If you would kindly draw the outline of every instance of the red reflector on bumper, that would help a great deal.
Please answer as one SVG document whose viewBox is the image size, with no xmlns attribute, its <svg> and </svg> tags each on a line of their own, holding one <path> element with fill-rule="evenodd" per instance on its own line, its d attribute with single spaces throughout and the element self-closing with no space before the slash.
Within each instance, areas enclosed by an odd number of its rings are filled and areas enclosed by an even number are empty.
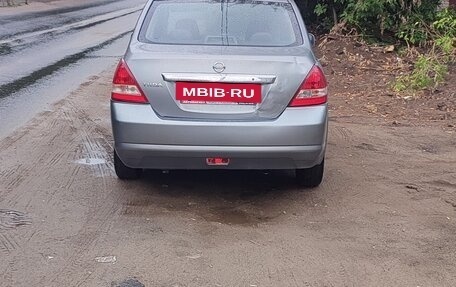
<svg viewBox="0 0 456 287">
<path fill-rule="evenodd" d="M 230 161 L 230 159 L 226 158 L 207 158 L 206 161 L 207 165 L 214 166 L 225 166 L 229 165 Z"/>
</svg>

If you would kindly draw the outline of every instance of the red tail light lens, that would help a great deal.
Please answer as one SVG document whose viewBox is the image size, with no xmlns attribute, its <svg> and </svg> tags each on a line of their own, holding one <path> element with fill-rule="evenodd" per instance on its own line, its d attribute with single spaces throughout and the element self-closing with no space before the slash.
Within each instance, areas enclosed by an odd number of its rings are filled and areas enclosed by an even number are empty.
<svg viewBox="0 0 456 287">
<path fill-rule="evenodd" d="M 290 104 L 288 105 L 291 107 L 297 107 L 318 105 L 323 104 L 327 102 L 327 97 L 328 91 L 327 82 L 323 72 L 320 67 L 314 66 L 309 73 L 307 77 L 301 85 Z"/>
<path fill-rule="evenodd" d="M 148 101 L 128 67 L 125 61 L 122 59 L 119 63 L 116 70 L 113 80 L 113 85 L 112 89 L 111 98 L 113 101 L 117 101 L 135 103 L 148 103 Z"/>
</svg>

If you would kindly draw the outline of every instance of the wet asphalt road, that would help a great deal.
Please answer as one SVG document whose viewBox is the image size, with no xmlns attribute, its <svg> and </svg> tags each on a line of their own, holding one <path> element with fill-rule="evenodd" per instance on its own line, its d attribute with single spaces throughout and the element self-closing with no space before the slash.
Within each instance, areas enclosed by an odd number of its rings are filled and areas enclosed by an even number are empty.
<svg viewBox="0 0 456 287">
<path fill-rule="evenodd" d="M 4 136 L 42 111 L 77 87 L 89 77 L 98 74 L 118 59 L 124 51 L 131 31 L 133 29 L 145 0 L 127 0 L 123 1 L 101 0 L 93 1 L 73 1 L 71 5 L 64 1 L 65 5 L 58 3 L 48 9 L 36 11 L 32 9 L 23 9 L 16 12 L 0 12 L 0 120 L 6 123 L 0 131 L 0 137 Z"/>
<path fill-rule="evenodd" d="M 145 3 L 145 1 L 131 0 L 132 1 L 112 0 L 93 0 L 91 1 L 74 1 L 72 4 L 64 5 L 57 4 L 45 10 L 29 10 L 25 9 L 18 13 L 6 13 L 0 14 L 0 40 L 7 40 L 27 33 L 41 31 L 54 28 L 59 28 L 66 25 L 72 24 L 107 14 L 112 12 L 134 7 Z"/>
</svg>

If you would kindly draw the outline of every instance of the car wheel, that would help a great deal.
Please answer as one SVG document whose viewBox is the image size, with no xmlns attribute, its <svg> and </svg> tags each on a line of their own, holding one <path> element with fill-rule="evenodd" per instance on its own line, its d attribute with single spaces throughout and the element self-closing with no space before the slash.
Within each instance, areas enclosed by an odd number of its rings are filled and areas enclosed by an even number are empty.
<svg viewBox="0 0 456 287">
<path fill-rule="evenodd" d="M 296 172 L 296 178 L 299 184 L 303 187 L 309 188 L 313 188 L 319 186 L 321 183 L 323 178 L 324 170 L 324 161 L 323 159 L 322 163 L 311 168 L 303 169 L 297 169 Z"/>
<path fill-rule="evenodd" d="M 142 172 L 142 169 L 139 169 L 131 168 L 125 165 L 121 160 L 118 155 L 116 151 L 114 151 L 114 165 L 115 171 L 119 179 L 124 180 L 128 180 L 137 179 L 141 176 Z"/>
</svg>

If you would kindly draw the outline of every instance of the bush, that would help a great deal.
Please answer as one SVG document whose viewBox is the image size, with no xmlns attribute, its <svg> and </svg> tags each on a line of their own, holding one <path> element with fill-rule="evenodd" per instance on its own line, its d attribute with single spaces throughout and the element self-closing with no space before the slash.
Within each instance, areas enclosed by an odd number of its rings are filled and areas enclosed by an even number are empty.
<svg viewBox="0 0 456 287">
<path fill-rule="evenodd" d="M 402 92 L 406 91 L 413 94 L 417 91 L 429 88 L 435 89 L 442 83 L 443 83 L 448 72 L 448 67 L 446 63 L 442 63 L 434 54 L 429 54 L 427 55 L 420 55 L 417 59 L 413 70 L 410 74 L 402 76 L 398 78 L 394 85 L 394 89 L 398 92 Z"/>
<path fill-rule="evenodd" d="M 320 1 L 310 0 L 298 0 L 297 2 L 306 17 L 311 23 L 328 30 L 340 21 L 344 21 L 348 25 L 355 28 L 363 35 L 381 40 L 394 40 L 400 35 L 408 35 L 412 34 L 421 41 L 422 37 L 417 33 L 410 33 L 411 31 L 420 30 L 415 28 L 415 23 L 423 21 L 427 23 L 434 21 L 440 0 L 353 0 L 324 0 Z"/>
<path fill-rule="evenodd" d="M 446 9 L 437 13 L 433 22 L 429 24 L 422 20 L 416 23 L 417 30 L 408 30 L 398 35 L 409 44 L 424 46 L 428 48 L 427 54 L 422 54 L 417 57 L 413 70 L 410 74 L 399 77 L 394 86 L 395 91 L 408 91 L 412 92 L 428 88 L 435 88 L 445 81 L 445 77 L 448 73 L 448 67 L 449 63 L 454 62 L 456 57 L 456 11 L 451 9 Z"/>
<path fill-rule="evenodd" d="M 396 91 L 409 91 L 413 93 L 422 89 L 435 88 L 443 82 L 448 72 L 449 63 L 454 62 L 456 57 L 456 11 L 449 8 L 439 11 L 440 0 L 307 0 L 297 1 L 303 11 L 308 23 L 328 31 L 339 22 L 343 22 L 336 27 L 355 28 L 363 37 L 382 42 L 390 42 L 396 44 L 406 44 L 410 50 L 414 46 L 420 46 L 426 53 L 422 54 L 418 53 L 412 72 L 398 78 L 394 85 Z M 415 53 L 419 50 L 414 49 Z"/>
</svg>

